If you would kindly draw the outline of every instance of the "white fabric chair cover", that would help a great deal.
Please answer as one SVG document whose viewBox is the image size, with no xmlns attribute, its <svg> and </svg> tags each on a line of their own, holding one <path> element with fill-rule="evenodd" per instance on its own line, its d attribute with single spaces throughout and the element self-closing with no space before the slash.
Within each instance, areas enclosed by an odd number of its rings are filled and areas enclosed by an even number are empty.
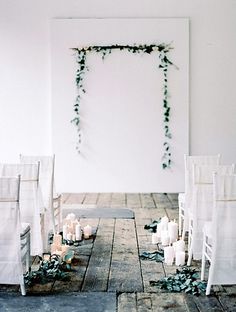
<svg viewBox="0 0 236 312">
<path fill-rule="evenodd" d="M 56 209 L 61 207 L 55 207 L 54 203 L 58 196 L 55 191 L 54 173 L 55 159 L 55 155 L 49 156 L 36 156 L 20 155 L 20 163 L 29 163 L 40 162 L 39 182 L 42 193 L 45 209 L 46 207 L 44 222 L 45 232 L 44 230 L 45 236 L 45 240 L 47 241 L 49 232 L 50 233 L 51 229 L 55 234 L 59 230 L 60 222 L 60 212 L 57 213 Z M 57 205 L 58 206 L 58 202 Z"/>
<path fill-rule="evenodd" d="M 211 285 L 236 284 L 236 217 L 236 175 L 225 175 L 214 174 L 214 212 L 212 222 L 208 222 L 208 225 L 211 229 L 211 231 L 207 231 L 208 235 L 211 235 L 210 239 L 212 243 L 212 253 L 207 256 L 211 263 L 209 271 L 208 282 L 206 294 L 209 294 Z M 203 253 L 202 266 L 203 274 L 205 265 L 205 253 Z M 207 241 L 206 236 L 203 242 Z"/>
<path fill-rule="evenodd" d="M 31 250 L 30 252 L 32 256 L 41 255 L 43 251 L 43 243 L 42 232 L 41 217 L 44 212 L 44 208 L 41 191 L 39 187 L 39 163 L 37 164 L 3 164 L 2 172 L 2 176 L 14 176 L 21 175 L 20 192 L 20 207 L 21 221 L 30 224 L 31 232 Z"/>
<path fill-rule="evenodd" d="M 193 252 L 193 258 L 197 260 L 201 259 L 202 255 L 202 249 L 203 235 L 202 230 L 205 222 L 212 220 L 213 208 L 213 173 L 218 173 L 219 175 L 232 174 L 234 173 L 234 165 L 201 165 L 193 164 L 193 182 L 192 205 L 192 210 L 189 215 L 189 228 L 191 228 L 189 235 L 189 259 L 188 264 L 190 264 L 191 259 L 191 255 Z"/>
<path fill-rule="evenodd" d="M 0 224 L 0 284 L 17 284 L 21 285 L 22 294 L 25 295 L 25 291 L 23 273 L 22 257 L 21 248 L 21 239 L 20 241 L 21 228 L 19 208 L 19 191 L 20 179 L 11 177 L 12 178 L 4 178 L 0 177 L 0 209 L 1 213 Z"/>
<path fill-rule="evenodd" d="M 188 229 L 189 220 L 188 216 L 191 211 L 192 211 L 193 191 L 193 166 L 194 164 L 203 165 L 219 165 L 220 161 L 220 155 L 194 156 L 192 156 L 184 155 L 185 173 L 185 197 L 184 214 L 183 231 L 182 235 L 182 239 L 184 239 L 185 235 L 185 233 Z"/>
</svg>

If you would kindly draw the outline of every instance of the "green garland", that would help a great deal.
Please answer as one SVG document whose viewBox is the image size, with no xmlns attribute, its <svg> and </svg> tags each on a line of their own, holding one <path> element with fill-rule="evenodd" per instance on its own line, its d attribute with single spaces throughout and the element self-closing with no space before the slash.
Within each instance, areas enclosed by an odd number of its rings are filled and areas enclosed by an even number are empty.
<svg viewBox="0 0 236 312">
<path fill-rule="evenodd" d="M 97 46 L 91 46 L 80 48 L 73 48 L 71 49 L 77 52 L 77 60 L 78 68 L 76 74 L 76 83 L 78 92 L 74 106 L 74 110 L 75 116 L 71 121 L 76 126 L 78 134 L 78 140 L 76 148 L 79 153 L 80 151 L 81 138 L 80 123 L 80 110 L 79 110 L 81 101 L 83 94 L 87 92 L 84 87 L 84 79 L 85 75 L 88 70 L 87 61 L 87 57 L 90 53 L 95 52 L 101 54 L 103 59 L 114 50 L 124 50 L 133 53 L 145 53 L 150 54 L 154 52 L 159 54 L 159 68 L 162 69 L 163 75 L 163 119 L 165 142 L 164 140 L 163 146 L 164 150 L 162 160 L 162 169 L 170 168 L 172 163 L 171 158 L 171 154 L 169 141 L 172 136 L 170 130 L 169 124 L 170 120 L 170 108 L 168 100 L 169 95 L 168 90 L 168 71 L 169 65 L 175 65 L 168 59 L 168 53 L 172 48 L 170 44 L 165 44 L 163 43 L 158 45 L 154 44 L 148 45 L 145 44 L 141 45 L 119 45 Z"/>
</svg>

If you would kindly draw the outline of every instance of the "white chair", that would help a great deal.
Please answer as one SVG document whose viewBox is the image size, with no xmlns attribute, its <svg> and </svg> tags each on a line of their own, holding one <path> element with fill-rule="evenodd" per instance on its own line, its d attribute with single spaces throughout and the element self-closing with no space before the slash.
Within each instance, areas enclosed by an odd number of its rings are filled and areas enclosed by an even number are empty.
<svg viewBox="0 0 236 312">
<path fill-rule="evenodd" d="M 21 289 L 21 294 L 25 295 L 26 293 L 23 274 L 29 270 L 30 260 L 30 226 L 26 223 L 22 225 L 20 221 L 19 200 L 20 177 L 9 177 L 1 178 L 0 179 L 0 209 L 1 213 L 0 224 L 0 284 L 19 284 Z"/>
<path fill-rule="evenodd" d="M 48 235 L 52 230 L 55 234 L 60 231 L 61 219 L 61 196 L 55 192 L 54 170 L 55 164 L 55 155 L 49 156 L 36 156 L 20 155 L 20 162 L 25 164 L 30 163 L 40 162 L 39 180 L 39 184 L 41 189 L 45 208 L 46 208 L 44 221 L 45 223 L 45 239 L 48 240 Z"/>
<path fill-rule="evenodd" d="M 39 168 L 40 164 L 39 163 L 35 164 L 3 164 L 2 172 L 2 176 L 14 176 L 21 175 L 20 192 L 20 207 L 21 221 L 30 224 L 31 232 L 31 249 L 30 253 L 32 256 L 41 255 L 43 252 L 43 222 L 44 206 L 41 191 L 39 185 Z"/>
<path fill-rule="evenodd" d="M 215 174 L 213 179 L 214 181 L 214 212 L 212 222 L 207 222 L 203 229 L 203 243 L 202 258 L 201 279 L 204 280 L 205 270 L 206 259 L 210 261 L 210 266 L 206 291 L 206 295 L 210 294 L 211 285 L 225 285 L 236 284 L 236 208 L 236 175 L 232 175 L 222 176 Z"/>
<path fill-rule="evenodd" d="M 205 222 L 212 220 L 213 210 L 213 173 L 215 172 L 221 175 L 230 174 L 234 174 L 234 165 L 198 165 L 194 164 L 193 167 L 193 191 L 192 210 L 189 214 L 189 226 L 188 249 L 188 260 L 187 264 L 190 265 L 192 258 L 199 261 L 202 257 L 202 248 L 203 236 L 202 229 Z"/>
<path fill-rule="evenodd" d="M 182 199 L 184 199 L 184 204 L 182 208 L 181 214 L 181 218 L 179 218 L 179 222 L 183 222 L 181 223 L 182 235 L 182 239 L 184 240 L 187 230 L 188 232 L 189 222 L 188 215 L 192 208 L 193 184 L 193 164 L 206 165 L 219 165 L 220 161 L 220 155 L 218 154 L 219 155 L 193 156 L 184 155 L 185 175 L 185 192 L 182 196 Z"/>
</svg>

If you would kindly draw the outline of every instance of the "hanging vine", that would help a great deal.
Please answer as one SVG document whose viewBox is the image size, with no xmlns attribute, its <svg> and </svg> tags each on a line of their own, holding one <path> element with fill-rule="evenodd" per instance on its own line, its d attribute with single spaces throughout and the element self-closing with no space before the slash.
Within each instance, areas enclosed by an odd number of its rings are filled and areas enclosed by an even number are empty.
<svg viewBox="0 0 236 312">
<path fill-rule="evenodd" d="M 89 69 L 87 65 L 87 57 L 91 52 L 95 52 L 101 54 L 103 59 L 114 50 L 127 51 L 133 53 L 145 53 L 150 54 L 154 52 L 159 53 L 159 60 L 158 67 L 162 70 L 163 74 L 163 101 L 162 105 L 163 109 L 163 117 L 164 135 L 165 139 L 163 144 L 162 169 L 171 168 L 172 163 L 171 156 L 171 152 L 170 145 L 169 141 L 172 137 L 169 124 L 170 120 L 170 115 L 171 109 L 169 104 L 168 81 L 168 69 L 170 65 L 174 65 L 177 68 L 170 60 L 168 57 L 168 53 L 172 48 L 170 44 L 165 44 L 163 43 L 158 45 L 154 44 L 148 45 L 145 44 L 141 45 L 119 45 L 97 46 L 91 46 L 80 48 L 72 48 L 76 53 L 78 67 L 76 73 L 76 83 L 78 91 L 75 103 L 74 104 L 74 109 L 75 117 L 70 121 L 76 125 L 78 136 L 78 140 L 76 148 L 79 153 L 80 151 L 81 140 L 80 117 L 80 106 L 83 95 L 86 91 L 83 84 L 86 73 Z"/>
</svg>

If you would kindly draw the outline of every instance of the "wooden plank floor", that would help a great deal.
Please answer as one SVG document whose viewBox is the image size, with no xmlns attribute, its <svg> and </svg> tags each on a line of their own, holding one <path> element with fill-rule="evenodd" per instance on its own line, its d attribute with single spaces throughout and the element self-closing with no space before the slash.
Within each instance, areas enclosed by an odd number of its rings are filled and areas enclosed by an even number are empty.
<svg viewBox="0 0 236 312">
<path fill-rule="evenodd" d="M 151 233 L 143 229 L 144 225 L 149 223 L 153 220 L 166 215 L 170 218 L 178 220 L 178 207 L 177 194 L 124 194 L 114 193 L 90 194 L 63 194 L 63 205 L 77 204 L 81 206 L 103 207 L 126 208 L 132 209 L 135 214 L 135 219 L 107 219 L 103 218 L 97 219 L 81 219 L 82 226 L 90 224 L 96 232 L 95 236 L 84 241 L 75 249 L 77 262 L 74 263 L 70 283 L 58 281 L 46 285 L 33 287 L 27 290 L 29 294 L 59 294 L 79 292 L 89 292 L 91 297 L 95 293 L 116 293 L 117 299 L 117 306 L 116 311 L 120 312 L 170 311 L 182 312 L 191 311 L 236 311 L 236 286 L 220 287 L 214 287 L 212 295 L 207 297 L 203 295 L 198 297 L 179 293 L 167 293 L 149 285 L 149 280 L 158 280 L 167 274 L 176 272 L 176 266 L 167 266 L 161 263 L 140 260 L 139 256 L 142 251 L 156 251 L 156 246 L 151 244 Z M 199 268 L 200 262 L 194 262 L 195 266 Z"/>
</svg>

